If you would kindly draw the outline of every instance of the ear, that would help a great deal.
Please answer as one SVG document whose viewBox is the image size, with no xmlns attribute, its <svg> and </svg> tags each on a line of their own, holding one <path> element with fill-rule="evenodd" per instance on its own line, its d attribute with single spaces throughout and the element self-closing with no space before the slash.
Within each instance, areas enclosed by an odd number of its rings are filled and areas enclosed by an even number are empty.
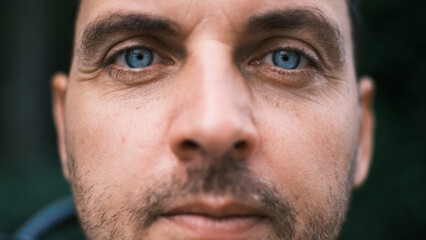
<svg viewBox="0 0 426 240">
<path fill-rule="evenodd" d="M 357 154 L 355 173 L 354 180 L 354 186 L 359 187 L 365 180 L 368 174 L 369 169 L 371 161 L 373 150 L 374 126 L 375 124 L 373 107 L 374 93 L 374 83 L 372 79 L 368 77 L 361 78 L 359 84 L 360 106 L 360 129 L 359 142 Z"/>
<path fill-rule="evenodd" d="M 52 78 L 52 85 L 53 107 L 53 115 L 57 133 L 58 143 L 59 152 L 62 165 L 63 173 L 66 179 L 69 180 L 70 175 L 70 171 L 67 156 L 65 136 L 65 115 L 64 117 L 65 109 L 65 98 L 68 82 L 68 78 L 65 74 L 61 73 L 56 73 Z"/>
</svg>

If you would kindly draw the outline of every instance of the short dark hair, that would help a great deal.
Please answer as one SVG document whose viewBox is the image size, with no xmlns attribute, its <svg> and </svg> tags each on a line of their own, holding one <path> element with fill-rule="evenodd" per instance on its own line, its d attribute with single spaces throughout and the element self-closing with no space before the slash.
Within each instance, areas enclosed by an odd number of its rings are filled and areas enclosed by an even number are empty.
<svg viewBox="0 0 426 240">
<path fill-rule="evenodd" d="M 353 46 L 354 61 L 356 73 L 360 72 L 358 68 L 359 64 L 359 60 L 360 42 L 361 36 L 360 38 L 361 30 L 361 21 L 359 9 L 360 7 L 360 0 L 346 0 L 347 3 L 351 25 L 352 38 Z"/>
<path fill-rule="evenodd" d="M 360 0 L 346 0 L 348 9 L 348 13 L 350 18 L 351 24 L 351 28 L 353 45 L 353 49 L 355 69 L 358 74 L 358 62 L 360 39 L 360 24 L 361 26 L 359 8 Z M 73 56 L 74 41 L 75 27 L 76 21 L 78 14 L 81 2 L 81 0 L 73 0 L 72 23 L 72 31 L 71 38 L 72 36 L 71 43 L 71 59 Z"/>
</svg>

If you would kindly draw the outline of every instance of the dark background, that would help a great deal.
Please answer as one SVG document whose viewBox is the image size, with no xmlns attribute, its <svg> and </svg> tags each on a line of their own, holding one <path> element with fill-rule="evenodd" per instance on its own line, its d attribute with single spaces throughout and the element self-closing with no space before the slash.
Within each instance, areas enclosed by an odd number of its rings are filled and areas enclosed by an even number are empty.
<svg viewBox="0 0 426 240">
<path fill-rule="evenodd" d="M 426 84 L 426 1 L 416 0 L 363 0 L 361 7 L 364 25 L 360 53 L 360 74 L 370 74 L 376 81 L 377 89 L 375 105 L 377 122 L 374 159 L 368 180 L 364 186 L 354 192 L 349 214 L 341 236 L 340 240 L 361 239 L 426 239 Z M 51 116 L 50 77 L 56 70 L 67 71 L 69 62 L 70 7 L 68 1 L 48 0 L 2 0 L 0 4 L 0 187 L 0 232 L 10 233 L 17 229 L 30 215 L 55 200 L 70 193 L 69 187 L 62 177 L 56 146 L 56 140 Z"/>
</svg>

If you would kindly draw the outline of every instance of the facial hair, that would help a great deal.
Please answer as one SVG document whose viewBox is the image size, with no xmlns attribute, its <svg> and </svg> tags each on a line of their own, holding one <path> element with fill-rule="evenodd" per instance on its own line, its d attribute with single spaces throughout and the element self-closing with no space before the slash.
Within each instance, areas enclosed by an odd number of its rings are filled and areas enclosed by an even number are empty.
<svg viewBox="0 0 426 240">
<path fill-rule="evenodd" d="M 326 216 L 319 214 L 313 215 L 305 225 L 301 233 L 296 235 L 297 214 L 294 207 L 286 197 L 279 193 L 273 185 L 265 182 L 251 172 L 245 163 L 236 159 L 230 153 L 216 158 L 205 157 L 195 161 L 186 168 L 184 172 L 176 173 L 162 182 L 158 181 L 149 188 L 142 191 L 135 190 L 135 196 L 131 196 L 125 205 L 121 206 L 120 210 L 108 218 L 108 209 L 103 208 L 102 203 L 93 208 L 88 208 L 92 205 L 87 202 L 96 202 L 101 203 L 111 196 L 102 194 L 95 197 L 92 190 L 93 186 L 88 184 L 83 181 L 84 174 L 79 173 L 78 169 L 73 163 L 73 191 L 77 205 L 80 205 L 79 219 L 88 239 L 127 239 L 125 225 L 134 227 L 135 232 L 139 232 L 143 236 L 148 233 L 151 226 L 156 223 L 161 216 L 176 199 L 189 198 L 196 198 L 202 196 L 228 196 L 237 201 L 247 202 L 261 209 L 270 216 L 270 220 L 277 239 L 336 239 L 345 216 L 349 199 L 353 174 L 355 154 L 351 163 L 344 193 L 336 199 L 336 196 L 330 196 L 329 202 L 336 202 L 335 209 L 330 209 L 330 213 Z M 128 214 L 126 222 L 131 224 L 119 224 L 124 214 Z"/>
<path fill-rule="evenodd" d="M 186 177 L 181 181 L 182 177 L 174 176 L 171 181 L 167 182 L 154 187 L 146 193 L 141 201 L 142 203 L 136 211 L 132 211 L 132 219 L 139 219 L 140 224 L 138 228 L 147 230 L 155 222 L 176 199 L 191 198 L 196 198 L 200 196 L 227 196 L 238 201 L 245 202 L 258 207 L 269 216 L 276 234 L 279 239 L 292 239 L 295 233 L 296 212 L 291 204 L 285 199 L 281 197 L 275 189 L 255 178 L 252 175 L 244 163 L 236 159 L 230 154 L 226 154 L 218 158 L 212 159 L 205 158 L 202 165 L 191 166 L 186 169 Z"/>
</svg>

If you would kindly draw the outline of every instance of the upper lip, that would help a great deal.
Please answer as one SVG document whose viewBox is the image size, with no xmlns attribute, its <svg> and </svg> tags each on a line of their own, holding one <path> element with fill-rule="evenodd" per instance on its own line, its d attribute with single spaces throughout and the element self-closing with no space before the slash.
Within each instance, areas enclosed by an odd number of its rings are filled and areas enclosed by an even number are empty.
<svg viewBox="0 0 426 240">
<path fill-rule="evenodd" d="M 268 217 L 267 213 L 255 204 L 238 200 L 220 197 L 206 197 L 206 198 L 187 200 L 180 203 L 175 204 L 165 211 L 164 216 L 185 215 L 199 215 L 214 218 L 244 217 Z"/>
</svg>

